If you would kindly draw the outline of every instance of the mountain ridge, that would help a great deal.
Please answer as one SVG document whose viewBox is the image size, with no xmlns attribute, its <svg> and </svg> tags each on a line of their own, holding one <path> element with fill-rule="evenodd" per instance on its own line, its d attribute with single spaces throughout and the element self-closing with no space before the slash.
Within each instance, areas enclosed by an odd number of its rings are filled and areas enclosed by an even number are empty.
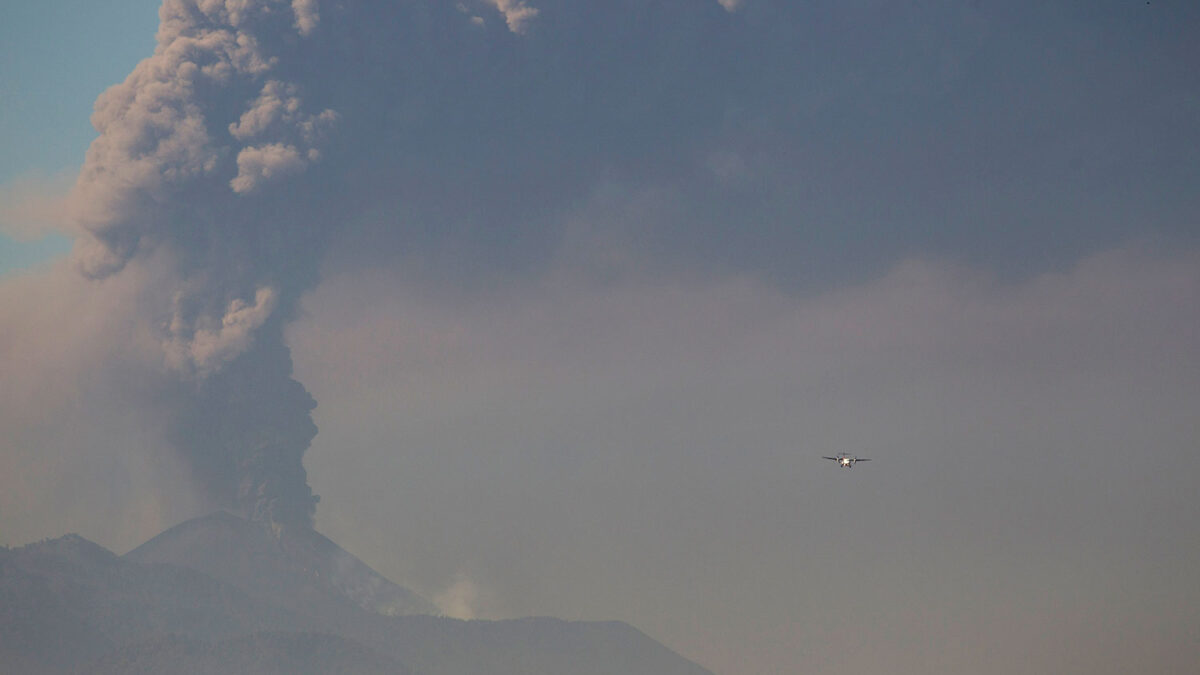
<svg viewBox="0 0 1200 675">
<path fill-rule="evenodd" d="M 545 616 L 495 621 L 453 619 L 429 614 L 386 614 L 370 610 L 348 593 L 355 584 L 337 585 L 320 573 L 321 552 L 337 545 L 315 532 L 289 534 L 226 514 L 183 522 L 121 557 L 75 534 L 14 548 L 0 548 L 0 662 L 6 675 L 108 675 L 118 673 L 162 673 L 207 675 L 232 671 L 252 675 L 328 672 L 380 675 L 713 675 L 632 627 L 620 621 L 566 621 Z M 201 546 L 211 547 L 190 564 L 211 567 L 214 558 L 232 562 L 217 573 L 250 569 L 251 577 L 221 579 L 165 558 L 197 552 Z M 276 587 L 249 592 L 241 586 L 277 570 Z"/>
<path fill-rule="evenodd" d="M 143 563 L 168 563 L 197 570 L 241 589 L 252 596 L 301 613 L 327 612 L 333 609 L 346 614 L 349 605 L 375 613 L 390 616 L 409 614 L 438 614 L 437 606 L 413 592 L 390 581 L 329 539 L 312 529 L 304 527 L 280 527 L 245 519 L 224 510 L 172 526 L 124 555 L 123 559 Z"/>
</svg>

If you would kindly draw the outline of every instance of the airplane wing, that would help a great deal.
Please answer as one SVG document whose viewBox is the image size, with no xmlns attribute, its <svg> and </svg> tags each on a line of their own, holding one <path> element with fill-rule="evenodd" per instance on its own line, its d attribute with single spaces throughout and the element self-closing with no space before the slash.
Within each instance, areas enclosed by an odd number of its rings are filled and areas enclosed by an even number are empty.
<svg viewBox="0 0 1200 675">
<path fill-rule="evenodd" d="M 871 461 L 870 459 L 866 458 L 855 458 L 856 463 L 857 462 L 866 461 Z"/>
<path fill-rule="evenodd" d="M 834 457 L 823 456 L 822 458 L 831 460 L 838 461 L 838 458 Z"/>
</svg>

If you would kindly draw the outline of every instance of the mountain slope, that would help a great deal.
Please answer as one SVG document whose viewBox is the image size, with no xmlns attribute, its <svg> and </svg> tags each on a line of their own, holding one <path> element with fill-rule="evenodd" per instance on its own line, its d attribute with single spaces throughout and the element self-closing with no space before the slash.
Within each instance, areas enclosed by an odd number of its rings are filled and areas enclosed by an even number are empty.
<svg viewBox="0 0 1200 675">
<path fill-rule="evenodd" d="M 168 531 L 122 558 L 76 535 L 14 549 L 0 548 L 0 672 L 30 675 L 145 673 L 200 674 L 235 672 L 256 675 L 329 672 L 375 675 L 382 673 L 425 675 L 712 675 L 626 624 L 618 622 L 582 622 L 540 618 L 497 621 L 464 621 L 428 615 L 387 616 L 364 608 L 359 599 L 400 598 L 384 578 L 373 594 L 353 595 L 361 578 L 376 578 L 349 564 L 359 581 L 331 580 L 328 546 L 337 546 L 315 533 L 290 537 L 226 514 L 193 521 Z M 231 584 L 194 569 L 162 560 L 189 555 L 187 562 L 236 582 Z M 242 588 L 259 582 L 264 588 Z"/>
<path fill-rule="evenodd" d="M 124 561 L 105 549 L 76 535 L 0 552 L 0 663 L 21 664 L 12 673 L 71 672 L 101 654 L 130 643 L 173 633 L 185 634 L 201 640 L 224 639 L 270 628 L 278 630 L 303 630 L 313 628 L 313 623 L 283 609 L 251 599 L 237 589 L 192 570 L 171 566 L 150 566 Z"/>
<path fill-rule="evenodd" d="M 391 618 L 389 634 L 392 651 L 422 675 L 713 675 L 709 671 L 685 659 L 626 623 L 614 621 L 602 622 L 567 621 L 545 617 L 491 621 L 467 621 L 421 616 Z"/>
<path fill-rule="evenodd" d="M 381 576 L 361 561 L 315 530 L 304 528 L 273 529 L 267 524 L 249 521 L 226 512 L 216 513 L 184 522 L 165 531 L 125 555 L 125 559 L 141 563 L 167 563 L 196 570 L 240 589 L 255 598 L 307 615 L 335 611 L 343 617 L 351 607 L 389 616 L 409 614 L 437 614 L 436 607 L 421 597 Z"/>
<path fill-rule="evenodd" d="M 252 635 L 215 642 L 204 642 L 173 637 L 132 645 L 112 651 L 94 662 L 82 671 L 82 675 L 156 675 L 162 673 L 177 675 L 226 675 L 233 672 L 242 675 L 324 675 L 332 672 L 341 675 L 409 675 L 410 670 L 397 660 L 385 657 L 361 645 L 335 635 L 306 633 L 257 633 Z"/>
</svg>

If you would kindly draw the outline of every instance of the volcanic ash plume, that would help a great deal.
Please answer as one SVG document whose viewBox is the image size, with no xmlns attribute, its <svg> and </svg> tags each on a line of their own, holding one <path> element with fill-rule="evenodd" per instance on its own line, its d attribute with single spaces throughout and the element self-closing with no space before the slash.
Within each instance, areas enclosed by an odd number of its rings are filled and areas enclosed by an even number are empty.
<svg viewBox="0 0 1200 675">
<path fill-rule="evenodd" d="M 715 62 L 672 71 L 680 46 L 701 46 L 714 34 L 732 39 L 727 13 L 715 2 L 660 5 L 633 0 L 544 2 L 508 0 L 335 3 L 316 0 L 164 0 L 155 52 L 98 99 L 92 121 L 100 135 L 90 147 L 71 198 L 73 220 L 83 234 L 74 256 L 83 276 L 100 284 L 143 278 L 135 312 L 154 372 L 120 373 L 121 380 L 152 391 L 147 397 L 209 504 L 273 522 L 311 524 L 314 501 L 301 460 L 315 433 L 312 398 L 292 376 L 292 360 L 283 336 L 301 294 L 315 285 L 320 257 L 339 226 L 335 259 L 351 265 L 402 260 L 418 274 L 453 270 L 454 283 L 483 287 L 549 263 L 580 205 L 597 195 L 679 190 L 675 175 L 708 175 L 691 164 L 713 155 L 707 147 L 690 147 L 688 137 L 707 138 L 721 129 L 730 107 L 718 99 L 695 106 L 689 92 L 708 91 L 714 79 L 739 75 Z M 644 234 L 630 231 L 630 241 L 686 241 L 696 214 L 680 209 L 669 225 Z M 609 40 L 627 33 L 631 13 L 680 37 L 669 40 Z M 573 53 L 586 46 L 579 59 L 561 59 L 558 48 L 569 45 Z M 645 218 L 617 218 L 634 228 Z"/>
<path fill-rule="evenodd" d="M 171 442 L 183 454 L 213 506 L 234 509 L 250 517 L 285 524 L 311 525 L 315 502 L 301 460 L 317 430 L 309 414 L 316 403 L 292 376 L 292 361 L 281 331 L 300 293 L 312 283 L 324 223 L 318 211 L 290 194 L 289 181 L 321 161 L 321 145 L 339 117 L 333 109 L 309 107 L 300 85 L 281 79 L 276 71 L 286 48 L 294 49 L 320 26 L 317 2 L 297 0 L 166 0 L 161 9 L 157 48 L 124 81 L 105 92 L 97 102 L 92 121 L 100 134 L 90 148 L 71 199 L 74 219 L 89 236 L 77 247 L 76 260 L 84 276 L 101 281 L 152 258 L 170 261 L 154 281 L 167 291 L 148 295 L 162 299 L 141 310 L 148 324 L 159 326 Z"/>
</svg>

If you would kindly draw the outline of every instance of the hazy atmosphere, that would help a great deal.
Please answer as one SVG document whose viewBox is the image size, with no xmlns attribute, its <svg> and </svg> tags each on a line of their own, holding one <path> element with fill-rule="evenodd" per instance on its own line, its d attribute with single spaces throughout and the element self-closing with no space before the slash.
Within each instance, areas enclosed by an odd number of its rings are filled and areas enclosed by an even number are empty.
<svg viewBox="0 0 1200 675">
<path fill-rule="evenodd" d="M 806 2 L 794 0 L 183 0 L 49 1 L 0 7 L 0 545 L 13 546 L 74 532 L 122 554 L 178 522 L 222 508 L 264 522 L 315 529 L 454 618 L 539 617 L 625 621 L 717 675 L 893 673 L 1193 673 L 1200 656 L 1200 94 L 1200 7 L 1193 2 Z M 821 458 L 843 452 L 872 459 L 847 470 Z"/>
</svg>

